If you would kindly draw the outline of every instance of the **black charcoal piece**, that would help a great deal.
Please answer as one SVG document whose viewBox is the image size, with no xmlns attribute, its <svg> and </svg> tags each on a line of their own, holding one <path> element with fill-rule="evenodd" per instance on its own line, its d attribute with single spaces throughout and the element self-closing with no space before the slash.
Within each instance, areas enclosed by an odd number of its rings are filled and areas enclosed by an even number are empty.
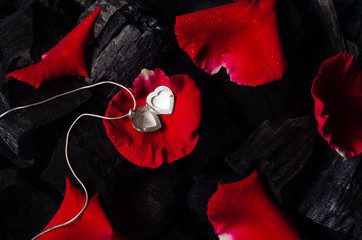
<svg viewBox="0 0 362 240">
<path fill-rule="evenodd" d="M 31 185 L 29 180 L 24 178 L 14 169 L 9 168 L 0 171 L 0 220 L 1 224 L 0 229 L 0 236 L 7 236 L 8 239 L 29 239 L 33 237 L 45 227 L 55 214 L 59 206 L 57 202 L 47 194 L 44 192 Z"/>
<path fill-rule="evenodd" d="M 204 221 L 208 221 L 207 212 L 207 207 L 209 200 L 213 194 L 217 191 L 218 187 L 217 183 L 212 181 L 200 180 L 198 180 L 191 189 L 188 195 L 188 204 L 191 210 L 196 212 L 200 218 L 200 219 Z"/>
<path fill-rule="evenodd" d="M 95 23 L 94 28 L 94 33 L 95 37 L 97 37 L 112 15 L 119 9 L 128 2 L 121 0 L 100 0 L 102 1 L 97 1 L 95 2 L 86 9 L 80 16 L 78 20 L 78 24 L 79 23 L 85 19 L 88 15 L 96 9 L 96 8 L 101 7 L 101 11 Z"/>
<path fill-rule="evenodd" d="M 13 13 L 9 16 L 0 22 L 0 82 L 2 85 L 5 81 L 6 74 L 16 69 L 24 67 L 31 64 L 32 60 L 30 56 L 30 50 L 32 46 L 33 42 L 33 33 L 32 29 L 33 25 L 33 12 L 30 3 Z"/>
<path fill-rule="evenodd" d="M 127 24 L 126 21 L 127 21 L 124 15 L 119 11 L 115 11 L 114 13 L 109 19 L 105 26 L 104 26 L 94 42 L 91 46 L 89 50 L 90 59 L 94 59 L 98 58 L 101 53 L 118 33 L 119 33 L 120 29 Z M 96 66 L 94 70 L 95 74 L 101 70 L 97 70 Z"/>
<path fill-rule="evenodd" d="M 356 222 L 354 226 L 354 228 L 351 235 L 353 236 L 353 239 L 351 240 L 358 240 L 361 238 L 362 234 L 362 208 L 360 203 L 358 207 L 355 211 L 354 214 L 354 215 Z M 362 186 L 362 168 L 360 167 L 359 166 L 358 181 L 360 186 Z"/>
<path fill-rule="evenodd" d="M 310 175 L 310 183 L 305 185 L 306 189 L 301 196 L 297 205 L 298 211 L 315 222 L 320 224 L 330 229 L 344 233 L 350 232 L 354 227 L 356 223 L 356 213 L 361 211 L 362 196 L 360 186 L 356 178 L 358 167 L 362 158 L 343 158 L 334 150 L 329 147 L 325 142 L 321 142 L 321 146 L 318 147 L 319 155 L 314 161 L 318 161 L 323 167 L 314 176 Z"/>
<path fill-rule="evenodd" d="M 344 234 L 340 232 L 336 231 L 334 231 L 314 222 L 310 219 L 304 216 L 299 213 L 300 214 L 295 214 L 293 215 L 293 219 L 297 227 L 300 234 L 301 239 L 306 240 L 319 240 L 323 239 L 334 240 L 361 240 L 360 235 L 356 238 L 349 234 Z"/>
<path fill-rule="evenodd" d="M 297 186 L 300 184 L 299 179 L 305 172 L 312 155 L 314 144 L 314 140 L 317 133 L 316 122 L 313 117 L 306 116 L 297 118 L 284 120 L 276 122 L 266 121 L 257 128 L 248 139 L 241 146 L 237 151 L 227 156 L 226 160 L 235 171 L 243 177 L 247 177 L 256 168 L 266 179 L 268 185 L 274 196 L 280 204 L 287 204 L 298 190 Z"/>
<path fill-rule="evenodd" d="M 120 155 L 107 136 L 102 120 L 89 117 L 85 117 L 78 121 L 70 133 L 68 153 L 70 162 L 74 170 L 81 180 L 87 183 L 87 186 L 92 187 L 108 201 L 113 192 L 116 191 L 120 183 L 132 173 L 133 165 Z M 64 191 L 66 182 L 62 181 L 67 175 L 71 180 L 73 177 L 66 163 L 64 151 L 65 143 L 64 135 L 59 141 L 58 145 L 55 150 L 48 166 L 44 171 L 42 176 L 42 180 L 48 182 L 60 191 Z"/>
<path fill-rule="evenodd" d="M 23 163 L 20 159 L 23 158 L 28 159 L 38 155 L 49 150 L 48 147 L 57 142 L 57 139 L 68 126 L 71 121 L 66 117 L 90 99 L 91 94 L 87 89 L 83 91 L 64 96 L 41 105 L 12 112 L 0 119 L 0 136 L 2 140 L 13 153 L 21 158 L 13 159 L 15 164 L 20 167 L 24 167 Z M 1 86 L 0 89 L 0 112 L 2 113 L 12 108 L 33 103 L 38 102 L 56 95 L 82 86 L 79 80 L 72 78 L 65 78 L 42 85 L 38 90 L 28 84 L 15 80 Z M 3 152 L 9 152 L 6 148 Z"/>
<path fill-rule="evenodd" d="M 299 9 L 298 9 L 303 19 L 305 29 L 310 34 L 309 39 L 305 39 L 305 41 L 313 41 L 314 54 L 316 54 L 318 61 L 322 61 L 339 53 L 340 52 L 347 52 L 353 54 L 358 55 L 357 49 L 356 45 L 344 38 L 341 30 L 339 21 L 333 0 L 318 0 L 310 1 L 296 0 Z"/>
<path fill-rule="evenodd" d="M 176 198 L 174 194 L 175 189 L 183 178 L 177 172 L 160 169 L 146 169 L 133 172 L 132 178 L 123 182 L 123 187 L 119 189 L 118 196 L 115 196 L 109 206 L 107 213 L 116 229 L 123 233 L 131 239 L 148 239 L 166 230 L 174 219 L 178 217 L 177 213 L 179 208 L 176 202 Z"/>
<path fill-rule="evenodd" d="M 91 60 L 91 78 L 86 80 L 88 84 L 94 83 L 107 80 L 117 82 L 131 88 L 134 79 L 136 78 L 143 68 L 155 69 L 160 63 L 173 48 L 170 41 L 161 27 L 154 18 L 147 15 L 138 7 L 132 4 L 128 4 L 124 6 L 111 17 L 97 38 L 90 52 Z M 97 91 L 97 96 L 101 105 L 106 105 L 119 89 L 118 86 Z"/>
</svg>

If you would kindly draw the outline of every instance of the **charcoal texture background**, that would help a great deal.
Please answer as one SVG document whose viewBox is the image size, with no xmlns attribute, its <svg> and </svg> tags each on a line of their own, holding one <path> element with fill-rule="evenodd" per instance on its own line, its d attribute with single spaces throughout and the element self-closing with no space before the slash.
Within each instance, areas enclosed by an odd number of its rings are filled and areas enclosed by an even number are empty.
<svg viewBox="0 0 362 240">
<path fill-rule="evenodd" d="M 22 105 L 32 103 L 77 87 L 106 80 L 117 82 L 130 87 L 142 68 L 161 68 L 167 75 L 188 74 L 194 78 L 201 91 L 203 108 L 198 142 L 193 152 L 184 158 L 156 169 L 147 169 L 133 165 L 118 153 L 108 138 L 102 120 L 85 118 L 75 125 L 70 138 L 69 155 L 71 163 L 92 194 L 98 192 L 107 215 L 116 230 L 133 240 L 154 239 L 177 240 L 218 239 L 206 215 L 208 199 L 217 189 L 217 183 L 228 183 L 244 179 L 256 168 L 270 196 L 294 221 L 303 240 L 362 240 L 362 178 L 361 157 L 342 159 L 317 132 L 310 89 L 321 63 L 326 59 L 342 51 L 354 54 L 361 60 L 362 50 L 361 24 L 362 3 L 357 0 L 278 0 L 278 20 L 284 50 L 289 66 L 282 80 L 255 87 L 240 86 L 230 81 L 225 69 L 211 76 L 194 66 L 188 55 L 179 48 L 174 33 L 175 16 L 228 3 L 235 0 L 139 0 L 135 1 L 97 0 L 0 0 L 0 112 Z M 74 180 L 66 164 L 64 154 L 65 134 L 72 121 L 80 114 L 86 112 L 104 115 L 107 104 L 119 89 L 112 86 L 101 86 L 94 89 L 80 92 L 33 108 L 12 113 L 0 120 L 0 239 L 10 240 L 29 239 L 44 228 L 60 206 L 64 193 L 66 175 Z M 91 78 L 71 77 L 44 84 L 37 90 L 23 82 L 5 82 L 5 76 L 12 71 L 39 61 L 42 54 L 50 49 L 84 18 L 99 5 L 103 9 L 95 25 L 95 41 L 88 46 L 87 57 Z"/>
</svg>

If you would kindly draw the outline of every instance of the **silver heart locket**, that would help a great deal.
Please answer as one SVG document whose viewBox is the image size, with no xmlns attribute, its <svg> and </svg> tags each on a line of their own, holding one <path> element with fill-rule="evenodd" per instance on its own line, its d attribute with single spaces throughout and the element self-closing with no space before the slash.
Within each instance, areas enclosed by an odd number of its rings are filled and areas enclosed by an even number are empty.
<svg viewBox="0 0 362 240">
<path fill-rule="evenodd" d="M 157 130 L 161 128 L 162 126 L 160 119 L 157 115 L 163 114 L 167 115 L 168 114 L 172 114 L 174 110 L 175 101 L 175 97 L 171 89 L 165 86 L 159 86 L 152 92 L 147 96 L 146 101 L 146 106 L 142 106 L 138 108 L 134 114 L 133 113 L 132 123 L 135 129 L 142 132 L 152 132 Z"/>
</svg>

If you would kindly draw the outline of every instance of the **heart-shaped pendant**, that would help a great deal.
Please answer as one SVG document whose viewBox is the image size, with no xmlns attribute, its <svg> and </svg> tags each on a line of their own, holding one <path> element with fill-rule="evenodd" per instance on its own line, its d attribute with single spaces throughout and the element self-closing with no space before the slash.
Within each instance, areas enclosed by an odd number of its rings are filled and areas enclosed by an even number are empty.
<svg viewBox="0 0 362 240">
<path fill-rule="evenodd" d="M 156 114 L 172 114 L 174 109 L 174 105 L 175 99 L 174 95 L 170 88 L 169 88 L 165 86 L 159 86 L 152 92 L 148 95 L 146 99 L 146 103 L 147 107 L 148 107 L 156 112 Z"/>
<path fill-rule="evenodd" d="M 155 131 L 161 128 L 161 123 L 159 117 L 148 108 L 145 106 L 141 106 L 141 107 L 137 109 L 133 116 L 132 123 L 135 129 L 142 132 L 150 132 Z"/>
<path fill-rule="evenodd" d="M 171 89 L 165 86 L 159 86 L 152 92 L 147 96 L 146 101 L 146 106 L 143 106 L 137 109 L 135 113 L 131 115 L 132 123 L 135 129 L 142 132 L 150 132 L 155 131 L 161 128 L 161 121 L 157 115 L 164 114 L 172 114 L 174 109 L 175 97 Z"/>
</svg>

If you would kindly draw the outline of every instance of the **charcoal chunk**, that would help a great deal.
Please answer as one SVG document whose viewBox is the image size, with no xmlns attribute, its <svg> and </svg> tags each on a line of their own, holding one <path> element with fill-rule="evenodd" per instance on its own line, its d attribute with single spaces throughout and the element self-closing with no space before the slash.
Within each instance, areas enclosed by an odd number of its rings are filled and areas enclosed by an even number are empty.
<svg viewBox="0 0 362 240">
<path fill-rule="evenodd" d="M 306 217 L 299 213 L 299 214 L 294 215 L 294 219 L 293 219 L 297 226 L 302 240 L 318 240 L 323 239 L 344 240 L 360 240 L 360 235 L 356 238 L 349 234 L 344 234 L 338 231 L 335 231 L 328 228 L 324 226 L 314 222 L 310 219 Z"/>
<path fill-rule="evenodd" d="M 116 228 L 121 232 L 133 239 L 141 239 L 150 238 L 161 232 L 166 230 L 176 216 L 177 206 L 175 202 L 176 198 L 173 192 L 182 179 L 177 172 L 161 169 L 153 170 L 149 169 L 147 170 L 140 170 L 134 173 L 133 175 L 124 185 L 117 197 L 115 197 L 110 205 L 109 217 Z"/>
<path fill-rule="evenodd" d="M 291 201 L 291 197 L 298 191 L 298 180 L 305 172 L 312 155 L 314 146 L 314 140 L 317 133 L 315 118 L 306 116 L 297 118 L 284 120 L 277 122 L 266 121 L 257 128 L 248 139 L 241 146 L 238 150 L 226 157 L 226 160 L 233 169 L 244 178 L 248 176 L 256 168 L 266 179 L 268 185 L 274 196 L 279 203 L 284 205 Z"/>
<path fill-rule="evenodd" d="M 208 220 L 207 213 L 207 207 L 209 200 L 213 194 L 217 191 L 218 186 L 216 182 L 209 181 L 203 180 L 198 180 L 191 189 L 188 195 L 188 204 L 191 210 L 196 211 L 201 220 L 206 221 Z"/>
<path fill-rule="evenodd" d="M 340 52 L 349 52 L 347 53 L 358 55 L 356 46 L 352 46 L 347 42 L 342 33 L 339 22 L 335 6 L 333 0 L 322 0 L 308 1 L 296 0 L 300 13 L 301 13 L 306 31 L 310 34 L 309 38 L 304 40 L 309 41 L 313 40 L 312 44 L 319 62 L 323 61 L 327 58 L 334 56 Z"/>
<path fill-rule="evenodd" d="M 95 37 L 97 37 L 110 18 L 116 11 L 128 2 L 121 0 L 100 0 L 102 1 L 97 1 L 95 2 L 84 11 L 80 16 L 78 22 L 79 23 L 85 19 L 88 15 L 96 9 L 96 8 L 101 7 L 101 11 L 94 26 L 94 33 Z"/>
<path fill-rule="evenodd" d="M 127 24 L 126 21 L 127 21 L 124 15 L 119 11 L 115 11 L 113 15 L 111 16 L 110 17 L 106 24 L 102 29 L 98 36 L 94 42 L 91 46 L 89 51 L 90 59 L 94 59 L 98 58 L 101 53 L 107 46 L 111 42 L 113 38 L 118 35 L 119 31 Z M 92 78 L 96 76 L 97 72 L 100 72 L 95 65 L 95 69 L 92 70 L 96 73 L 92 73 Z M 116 40 L 112 42 L 116 43 Z"/>
<path fill-rule="evenodd" d="M 361 211 L 362 192 L 360 186 L 357 181 L 356 176 L 358 167 L 362 158 L 343 158 L 335 151 L 323 142 L 325 145 L 320 146 L 320 157 L 314 160 L 321 162 L 322 168 L 316 173 L 314 177 L 310 176 L 312 181 L 308 184 L 297 205 L 298 211 L 315 222 L 320 224 L 330 229 L 344 233 L 349 233 L 354 227 L 356 223 L 356 213 Z"/>
<path fill-rule="evenodd" d="M 0 136 L 2 140 L 15 155 L 21 157 L 13 159 L 16 166 L 23 167 L 27 164 L 20 160 L 21 158 L 28 159 L 33 157 L 42 152 L 47 150 L 51 144 L 57 141 L 57 136 L 61 136 L 64 129 L 66 117 L 91 98 L 91 93 L 87 90 L 68 95 L 37 106 L 12 112 L 4 116 L 0 121 Z M 65 78 L 43 85 L 37 90 L 31 86 L 25 83 L 17 81 L 13 81 L 3 85 L 0 88 L 0 112 L 2 113 L 12 108 L 33 103 L 38 102 L 56 95 L 83 86 L 80 82 L 73 78 Z M 8 153 L 8 148 L 3 150 Z"/>
</svg>

